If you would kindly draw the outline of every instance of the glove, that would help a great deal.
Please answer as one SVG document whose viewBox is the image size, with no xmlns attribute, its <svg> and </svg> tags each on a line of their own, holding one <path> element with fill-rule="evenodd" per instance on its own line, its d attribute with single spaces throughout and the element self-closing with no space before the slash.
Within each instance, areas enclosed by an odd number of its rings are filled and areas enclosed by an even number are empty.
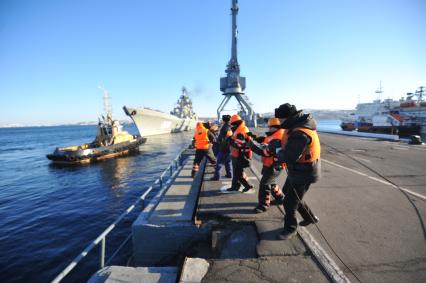
<svg viewBox="0 0 426 283">
<path fill-rule="evenodd" d="M 254 138 L 256 142 L 261 143 L 264 141 L 264 137 L 260 136 L 255 138 Z"/>
<path fill-rule="evenodd" d="M 276 148 L 275 151 L 275 155 L 278 156 L 278 155 L 281 150 L 280 146 L 279 148 Z"/>
</svg>

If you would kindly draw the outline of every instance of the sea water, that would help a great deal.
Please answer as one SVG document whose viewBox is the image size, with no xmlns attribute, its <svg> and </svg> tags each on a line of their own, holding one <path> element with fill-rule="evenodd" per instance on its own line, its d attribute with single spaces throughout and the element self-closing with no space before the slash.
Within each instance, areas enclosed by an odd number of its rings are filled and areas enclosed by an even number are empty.
<svg viewBox="0 0 426 283">
<path fill-rule="evenodd" d="M 183 133 L 148 137 L 147 143 L 140 147 L 141 152 L 136 155 L 111 159 L 85 166 L 63 167 L 55 166 L 46 158 L 46 154 L 52 153 L 56 147 L 76 145 L 92 141 L 96 134 L 96 126 L 60 126 L 56 127 L 10 128 L 0 130 L 0 282 L 49 282 L 76 256 L 142 194 L 164 170 L 184 146 L 189 144 L 193 133 L 187 132 Z M 97 248 L 85 261 L 84 267 L 79 267 L 65 282 L 84 281 L 97 269 L 99 252 Z M 138 215 L 130 215 L 107 239 L 107 257 L 130 232 L 131 221 Z M 120 256 L 115 263 L 124 264 L 126 259 Z M 132 133 L 138 133 L 133 125 L 126 128 Z"/>
</svg>

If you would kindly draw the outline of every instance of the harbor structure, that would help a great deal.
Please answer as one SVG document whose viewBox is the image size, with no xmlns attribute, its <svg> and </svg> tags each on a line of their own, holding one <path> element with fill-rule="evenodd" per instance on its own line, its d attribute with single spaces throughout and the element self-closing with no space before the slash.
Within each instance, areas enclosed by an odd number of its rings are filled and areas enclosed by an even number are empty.
<svg viewBox="0 0 426 283">
<path fill-rule="evenodd" d="M 220 88 L 224 97 L 217 110 L 217 114 L 218 120 L 220 120 L 222 112 L 229 101 L 234 96 L 241 107 L 241 115 L 248 125 L 257 127 L 256 114 L 253 108 L 253 105 L 245 93 L 246 83 L 246 78 L 241 76 L 240 75 L 240 66 L 238 62 L 237 53 L 238 30 L 237 27 L 237 17 L 239 9 L 238 2 L 237 0 L 232 0 L 231 13 L 232 11 L 232 35 L 231 58 L 228 63 L 225 77 L 220 78 Z"/>
</svg>

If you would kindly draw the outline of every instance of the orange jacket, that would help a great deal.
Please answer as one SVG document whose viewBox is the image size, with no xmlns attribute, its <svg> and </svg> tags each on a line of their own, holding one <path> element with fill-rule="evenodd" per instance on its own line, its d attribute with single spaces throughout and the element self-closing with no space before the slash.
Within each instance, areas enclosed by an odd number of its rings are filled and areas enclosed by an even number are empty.
<svg viewBox="0 0 426 283">
<path fill-rule="evenodd" d="M 194 133 L 195 147 L 196 149 L 200 149 L 204 150 L 209 148 L 209 142 L 208 133 L 208 129 L 204 127 L 204 125 L 200 122 L 198 122 L 196 126 L 195 135 Z"/>
<path fill-rule="evenodd" d="M 237 128 L 233 134 L 232 139 L 234 144 L 230 146 L 231 156 L 237 158 L 240 156 L 240 152 L 244 152 L 245 153 L 247 158 L 251 159 L 252 157 L 252 152 L 251 148 L 245 146 L 246 141 L 248 141 L 252 139 L 248 135 L 249 130 L 246 126 L 244 121 L 242 121 L 242 122 Z M 242 135 L 244 140 L 239 139 L 238 136 Z M 241 145 L 241 147 L 237 147 L 237 145 Z"/>
<path fill-rule="evenodd" d="M 273 140 L 281 140 L 281 142 L 286 134 L 286 131 L 283 129 L 279 129 L 271 135 L 264 138 L 263 144 L 269 145 L 268 144 Z M 262 156 L 262 162 L 265 167 L 270 167 L 273 165 L 274 161 L 274 156 Z M 265 154 L 265 155 L 269 155 L 266 151 Z M 284 162 L 282 165 L 284 166 Z"/>
<path fill-rule="evenodd" d="M 320 147 L 320 142 L 316 131 L 305 128 L 296 128 L 292 130 L 292 132 L 296 131 L 300 131 L 306 134 L 311 140 L 310 144 L 307 147 L 298 160 L 297 163 L 311 163 L 314 161 L 319 159 L 321 150 Z M 281 146 L 284 149 L 288 139 L 288 135 L 287 134 L 283 136 Z"/>
</svg>

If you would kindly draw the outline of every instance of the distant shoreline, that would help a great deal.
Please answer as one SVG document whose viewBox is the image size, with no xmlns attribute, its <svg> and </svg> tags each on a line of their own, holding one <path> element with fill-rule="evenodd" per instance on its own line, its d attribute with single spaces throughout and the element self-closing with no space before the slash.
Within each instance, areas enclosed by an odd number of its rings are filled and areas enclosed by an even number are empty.
<svg viewBox="0 0 426 283">
<path fill-rule="evenodd" d="M 75 126 L 94 126 L 98 124 L 98 122 L 91 121 L 89 122 L 84 122 L 65 124 L 52 124 L 36 125 L 38 124 L 32 125 L 26 125 L 14 124 L 4 125 L 0 125 L 0 129 L 17 128 L 35 128 L 52 127 L 56 127 Z M 123 125 L 131 124 L 134 122 L 130 121 L 124 120 L 119 122 Z"/>
</svg>

